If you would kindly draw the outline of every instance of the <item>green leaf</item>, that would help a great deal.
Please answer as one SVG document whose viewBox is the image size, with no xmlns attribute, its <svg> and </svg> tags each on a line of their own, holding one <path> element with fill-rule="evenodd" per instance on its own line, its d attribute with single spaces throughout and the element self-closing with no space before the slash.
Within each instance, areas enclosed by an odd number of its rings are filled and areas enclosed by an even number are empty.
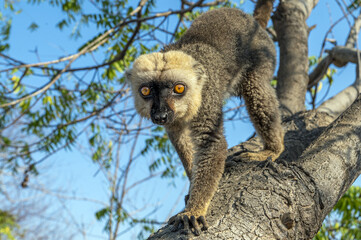
<svg viewBox="0 0 361 240">
<path fill-rule="evenodd" d="M 31 24 L 28 28 L 31 32 L 37 31 L 36 30 L 40 27 L 34 22 L 32 23 Z"/>
<path fill-rule="evenodd" d="M 361 223 L 360 216 L 361 218 L 361 187 L 357 186 L 351 186 L 350 188 L 344 195 L 336 204 L 333 209 L 333 210 L 325 220 L 323 226 L 317 234 L 314 239 L 329 239 L 328 236 L 340 236 L 339 239 L 348 240 L 361 239 L 361 231 L 360 227 Z"/>
<path fill-rule="evenodd" d="M 46 96 L 43 98 L 43 102 L 44 106 L 45 104 L 49 104 L 52 105 L 53 104 L 51 96 Z"/>
<path fill-rule="evenodd" d="M 10 145 L 11 144 L 11 140 L 8 138 L 4 136 L 0 136 L 2 140 L 5 145 Z"/>
<path fill-rule="evenodd" d="M 57 23 L 56 26 L 57 27 L 61 30 L 65 27 L 69 26 L 68 22 L 64 19 L 63 20 Z"/>
<path fill-rule="evenodd" d="M 97 220 L 101 220 L 105 218 L 108 214 L 109 216 L 110 211 L 109 207 L 105 207 L 107 208 L 104 208 L 100 210 L 95 213 L 95 216 Z"/>
</svg>

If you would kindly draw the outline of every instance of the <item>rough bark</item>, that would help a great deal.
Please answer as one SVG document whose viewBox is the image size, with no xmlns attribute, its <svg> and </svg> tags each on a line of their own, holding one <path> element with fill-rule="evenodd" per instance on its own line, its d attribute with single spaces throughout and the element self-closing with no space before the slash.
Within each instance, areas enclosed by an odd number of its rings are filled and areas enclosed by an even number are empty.
<svg viewBox="0 0 361 240">
<path fill-rule="evenodd" d="M 317 1 L 287 0 L 280 2 L 275 13 L 272 18 L 280 49 L 280 66 L 278 71 L 277 92 L 282 109 L 282 114 L 286 116 L 305 110 L 305 95 L 307 90 L 308 80 L 308 29 L 306 21 L 312 9 L 317 3 Z"/>
<path fill-rule="evenodd" d="M 273 1 L 275 0 L 258 0 L 256 3 L 255 9 L 254 11 L 254 15 L 253 15 L 256 21 L 260 24 L 263 29 L 266 29 L 268 21 L 269 21 L 272 12 L 273 6 Z"/>
<path fill-rule="evenodd" d="M 300 158 L 299 163 L 300 167 L 304 170 L 313 181 L 320 195 L 321 211 L 321 220 L 328 214 L 339 199 L 359 175 L 361 170 L 361 94 L 359 94 L 355 102 L 321 134 L 321 136 L 306 149 Z"/>
<path fill-rule="evenodd" d="M 314 111 L 299 113 L 291 117 L 284 119 L 284 125 L 287 132 L 285 138 L 286 150 L 276 162 L 248 162 L 239 158 L 240 153 L 247 150 L 256 151 L 262 147 L 258 138 L 254 138 L 229 150 L 225 173 L 224 173 L 217 192 L 211 203 L 207 216 L 208 221 L 211 227 L 200 236 L 186 235 L 180 230 L 172 233 L 167 225 L 148 239 L 160 239 L 218 239 L 263 239 L 267 240 L 278 239 L 312 239 L 319 229 L 325 216 L 329 213 L 334 205 L 361 172 L 361 94 L 353 105 L 335 121 L 327 127 L 333 118 L 327 114 Z"/>
</svg>

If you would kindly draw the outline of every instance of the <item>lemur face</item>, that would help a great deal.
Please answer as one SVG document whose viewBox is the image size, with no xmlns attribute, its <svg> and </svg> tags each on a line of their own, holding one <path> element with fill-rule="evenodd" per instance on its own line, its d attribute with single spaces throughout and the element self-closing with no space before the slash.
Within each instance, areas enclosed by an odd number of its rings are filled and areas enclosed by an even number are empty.
<svg viewBox="0 0 361 240">
<path fill-rule="evenodd" d="M 171 124 L 173 122 L 176 110 L 175 107 L 175 102 L 181 102 L 181 98 L 183 98 L 186 94 L 186 90 L 187 86 L 184 82 L 160 81 L 152 81 L 141 84 L 138 90 L 141 97 L 146 101 L 150 101 L 151 105 L 150 116 L 153 123 L 161 125 L 167 124 Z"/>
<path fill-rule="evenodd" d="M 139 114 L 144 117 L 152 120 L 153 123 L 161 125 L 171 124 L 176 120 L 187 121 L 193 117 L 197 112 L 201 102 L 201 93 L 203 80 L 195 68 L 198 65 L 194 59 L 184 53 L 176 51 L 172 51 L 164 53 L 153 53 L 141 56 L 134 62 L 133 69 L 127 70 L 127 79 L 130 83 L 133 93 L 135 106 Z"/>
</svg>

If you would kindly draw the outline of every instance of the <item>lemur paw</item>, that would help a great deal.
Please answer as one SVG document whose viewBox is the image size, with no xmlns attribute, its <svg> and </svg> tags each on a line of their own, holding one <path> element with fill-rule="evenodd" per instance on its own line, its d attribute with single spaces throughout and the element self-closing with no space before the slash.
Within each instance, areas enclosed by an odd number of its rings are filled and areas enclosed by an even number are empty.
<svg viewBox="0 0 361 240">
<path fill-rule="evenodd" d="M 278 157 L 281 154 L 278 154 L 270 150 L 261 150 L 263 151 L 255 152 L 245 152 L 240 154 L 239 157 L 243 159 L 245 159 L 253 161 L 264 161 L 269 159 L 270 160 L 275 161 Z"/>
<path fill-rule="evenodd" d="M 171 231 L 176 231 L 180 229 L 181 229 L 181 225 L 183 225 L 183 228 L 182 233 L 186 234 L 190 234 L 192 232 L 192 228 L 194 229 L 194 233 L 197 237 L 198 236 L 200 235 L 202 230 L 204 231 L 208 229 L 209 226 L 204 216 L 199 216 L 191 214 L 193 213 L 187 212 L 182 212 L 174 216 L 169 219 L 168 223 L 172 225 L 171 227 Z M 201 229 L 200 224 L 204 225 Z"/>
</svg>

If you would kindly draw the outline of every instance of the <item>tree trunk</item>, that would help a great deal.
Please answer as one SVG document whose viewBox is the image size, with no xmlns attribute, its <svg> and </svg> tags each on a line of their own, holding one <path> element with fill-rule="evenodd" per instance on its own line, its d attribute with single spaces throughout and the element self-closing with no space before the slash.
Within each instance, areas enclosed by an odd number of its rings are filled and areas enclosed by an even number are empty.
<svg viewBox="0 0 361 240">
<path fill-rule="evenodd" d="M 274 28 L 277 34 L 277 39 L 280 50 L 280 66 L 277 74 L 278 78 L 277 85 L 277 93 L 281 107 L 282 115 L 289 116 L 295 113 L 305 110 L 305 96 L 309 79 L 308 78 L 308 28 L 306 22 L 310 9 L 306 8 L 302 3 L 304 1 L 294 0 L 280 1 L 275 13 L 272 17 Z"/>
<path fill-rule="evenodd" d="M 361 165 L 361 94 L 356 101 L 335 121 L 326 127 L 333 119 L 329 114 L 313 111 L 299 113 L 291 117 L 284 119 L 284 125 L 287 132 L 285 138 L 285 151 L 276 162 L 248 162 L 239 158 L 240 153 L 246 151 L 258 151 L 262 145 L 258 138 L 254 138 L 229 150 L 225 171 L 216 194 L 207 213 L 207 218 L 211 227 L 200 236 L 186 235 L 180 230 L 173 232 L 169 231 L 169 226 L 165 226 L 149 238 L 153 240 L 158 239 L 238 239 L 242 240 L 251 239 L 263 239 L 267 240 L 278 239 L 311 239 L 317 232 L 326 216 L 360 173 Z"/>
</svg>

